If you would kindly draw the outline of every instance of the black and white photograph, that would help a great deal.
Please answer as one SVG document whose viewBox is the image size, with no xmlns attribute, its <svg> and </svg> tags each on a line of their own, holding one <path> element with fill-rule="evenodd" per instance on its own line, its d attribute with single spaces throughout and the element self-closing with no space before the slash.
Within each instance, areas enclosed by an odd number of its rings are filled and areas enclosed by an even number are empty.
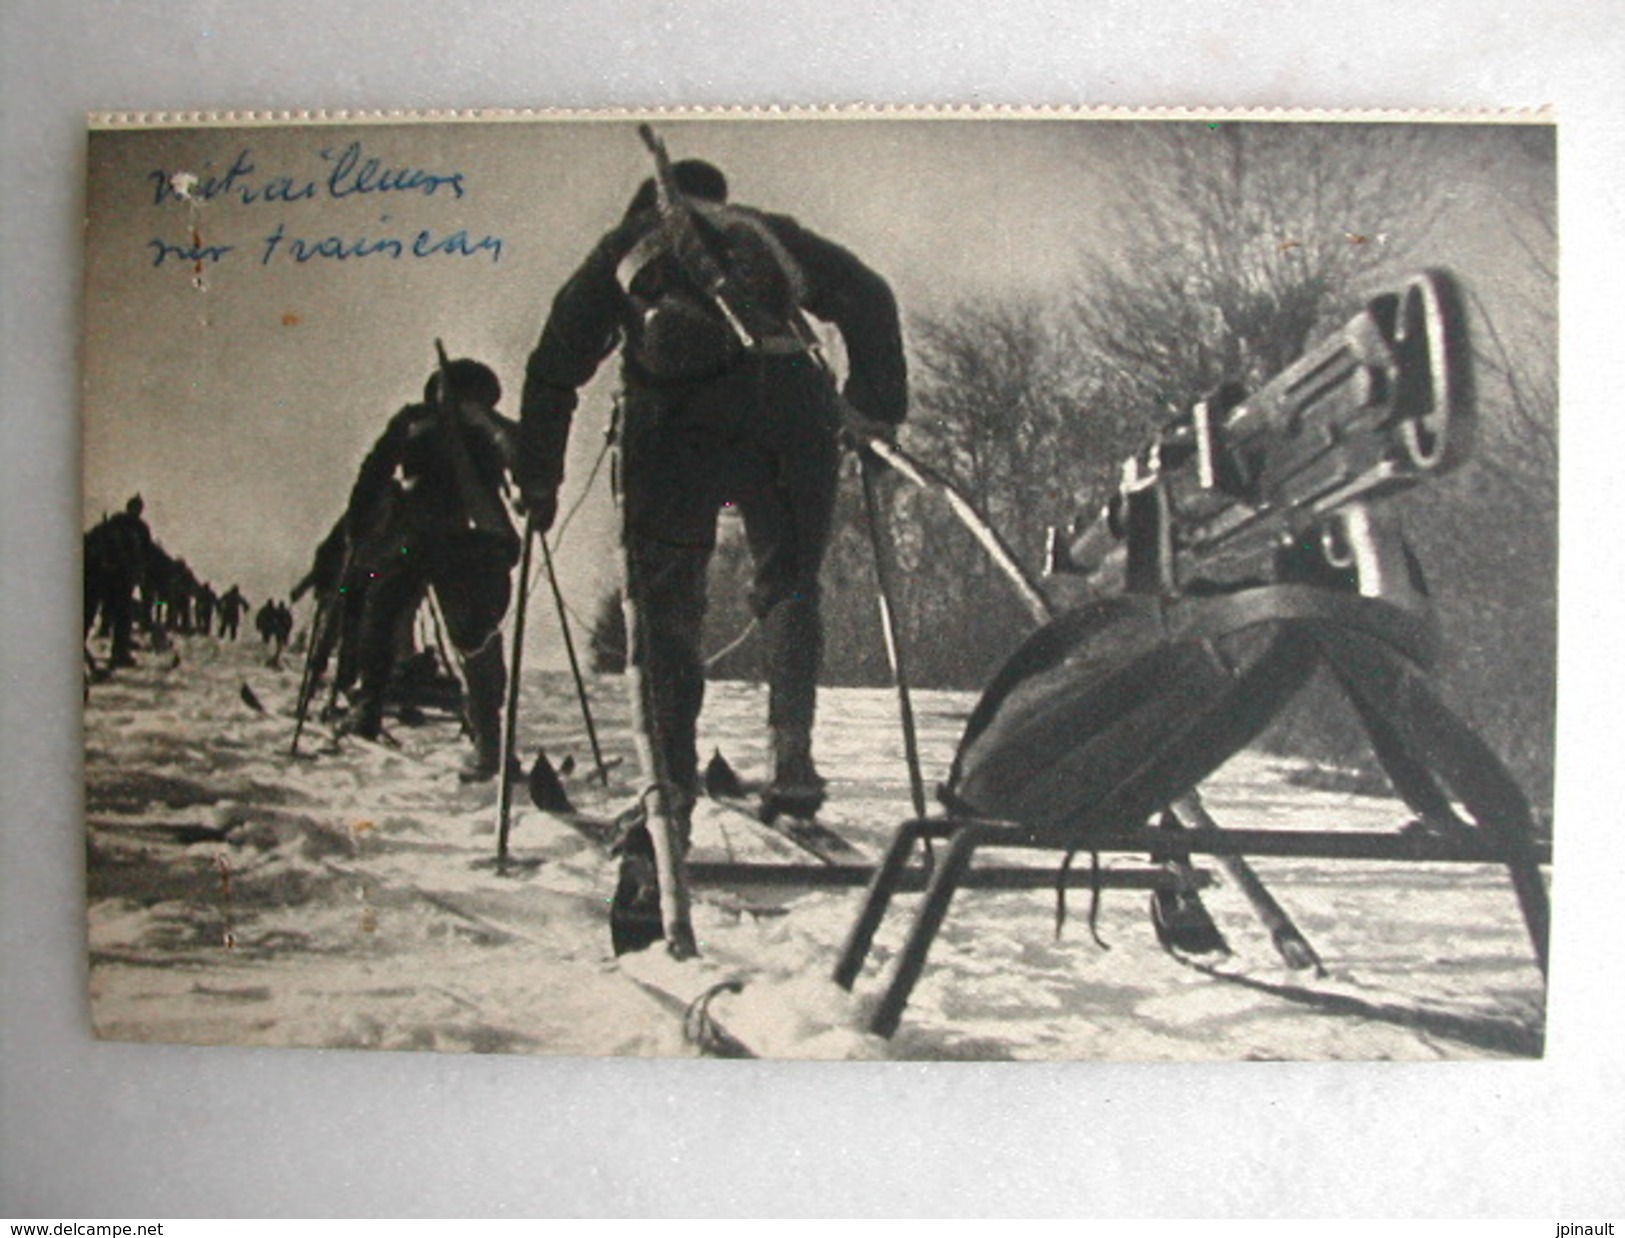
<svg viewBox="0 0 1625 1238">
<path fill-rule="evenodd" d="M 1542 1059 L 1553 886 L 1558 514 L 1557 128 L 1548 114 L 1298 117 L 851 113 L 230 119 L 205 124 L 105 115 L 88 132 L 83 333 L 84 795 L 89 1015 L 110 1041 L 578 1056 L 1167 1062 Z"/>
</svg>

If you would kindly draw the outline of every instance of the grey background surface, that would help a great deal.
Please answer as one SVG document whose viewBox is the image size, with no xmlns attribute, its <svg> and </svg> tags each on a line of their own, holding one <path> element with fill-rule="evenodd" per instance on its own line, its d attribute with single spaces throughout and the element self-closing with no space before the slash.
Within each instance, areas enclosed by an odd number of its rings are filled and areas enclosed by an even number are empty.
<svg viewBox="0 0 1625 1238">
<path fill-rule="evenodd" d="M 309 1215 L 958 1214 L 1153 1216 L 1268 1215 L 1618 1217 L 1625 1212 L 1625 1068 L 1615 1051 L 1625 1024 L 1619 977 L 1622 765 L 1614 753 L 1619 560 L 1608 503 L 1617 499 L 1621 200 L 1625 13 L 1609 3 L 1485 4 L 976 4 L 494 3 L 103 3 L 12 0 L 0 7 L 2 371 L 0 382 L 0 1215 L 62 1218 Z M 853 103 L 1452 107 L 1556 105 L 1561 124 L 1565 326 L 1563 632 L 1554 966 L 1547 1059 L 1516 1064 L 842 1065 L 557 1060 L 106 1045 L 90 1040 L 86 1009 L 77 724 L 78 341 L 86 110 L 843 104 Z"/>
</svg>

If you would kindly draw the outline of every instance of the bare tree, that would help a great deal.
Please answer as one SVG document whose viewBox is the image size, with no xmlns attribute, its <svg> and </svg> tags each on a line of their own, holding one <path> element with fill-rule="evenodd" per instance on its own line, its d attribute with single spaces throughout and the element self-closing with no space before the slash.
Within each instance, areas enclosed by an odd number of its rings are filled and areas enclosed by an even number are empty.
<svg viewBox="0 0 1625 1238">
<path fill-rule="evenodd" d="M 1558 466 L 1557 287 L 1554 155 L 1548 141 L 1544 147 L 1528 140 L 1519 145 L 1533 175 L 1510 194 L 1503 210 L 1509 243 L 1495 305 L 1475 296 L 1473 320 L 1480 401 L 1492 411 L 1485 419 L 1487 435 L 1480 456 L 1483 468 L 1533 507 L 1555 509 Z"/>
<path fill-rule="evenodd" d="M 1078 492 L 1096 489 L 1117 459 L 1132 443 L 1136 424 L 1099 396 L 1100 374 L 1078 342 L 1066 304 L 1013 300 L 972 304 L 912 323 L 915 410 L 906 432 L 908 444 L 935 465 L 989 518 L 1035 575 L 1041 566 L 1047 527 L 1071 518 Z M 1003 578 L 936 496 L 903 490 L 894 496 L 893 521 L 908 582 L 904 611 L 926 639 L 917 663 L 932 682 L 977 684 L 1026 632 L 1031 623 Z"/>
<path fill-rule="evenodd" d="M 1436 179 L 1428 170 L 1431 134 L 1416 127 L 1194 123 L 1159 127 L 1137 135 L 1137 161 L 1121 182 L 1115 246 L 1087 266 L 1076 309 L 1082 332 L 1106 372 L 1110 394 L 1155 421 L 1229 379 L 1256 386 L 1298 357 L 1328 323 L 1348 314 L 1376 279 L 1395 273 L 1431 228 L 1437 209 Z"/>
<path fill-rule="evenodd" d="M 918 318 L 914 324 L 915 413 L 908 426 L 909 442 L 955 482 L 1035 567 L 1041 553 L 1046 526 L 1063 517 L 1080 482 L 1095 478 L 1107 460 L 1132 442 L 1134 422 L 1098 399 L 1099 376 L 1073 334 L 1065 306 L 1014 301 L 967 306 L 945 316 Z"/>
</svg>

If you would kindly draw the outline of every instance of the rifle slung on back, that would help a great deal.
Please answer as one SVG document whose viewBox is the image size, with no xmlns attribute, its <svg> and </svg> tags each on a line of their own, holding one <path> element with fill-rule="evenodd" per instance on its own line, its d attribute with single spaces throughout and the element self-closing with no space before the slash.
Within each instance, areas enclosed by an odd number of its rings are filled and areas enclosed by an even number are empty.
<svg viewBox="0 0 1625 1238">
<path fill-rule="evenodd" d="M 454 398 L 449 371 L 449 361 L 443 344 L 438 338 L 435 342 L 439 377 L 434 404 L 446 442 L 446 457 L 450 465 L 468 530 L 504 537 L 512 536 L 512 527 L 501 505 L 488 488 L 481 485 L 463 436 L 463 417 Z"/>
</svg>

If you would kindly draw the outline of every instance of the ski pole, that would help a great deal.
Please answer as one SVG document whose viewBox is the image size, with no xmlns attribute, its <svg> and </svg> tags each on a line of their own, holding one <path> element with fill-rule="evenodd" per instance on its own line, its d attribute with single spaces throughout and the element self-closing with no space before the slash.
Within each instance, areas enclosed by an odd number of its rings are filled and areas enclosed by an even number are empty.
<svg viewBox="0 0 1625 1238">
<path fill-rule="evenodd" d="M 1024 568 L 1005 539 L 973 502 L 949 478 L 910 454 L 894 441 L 890 429 L 861 413 L 841 394 L 831 365 L 805 315 L 798 311 L 789 323 L 805 351 L 822 372 L 827 382 L 845 435 L 868 450 L 918 488 L 938 492 L 965 529 L 978 541 L 995 565 L 1002 571 L 1035 621 L 1042 625 L 1054 618 L 1054 610 L 1045 592 Z"/>
<path fill-rule="evenodd" d="M 527 516 L 521 551 L 505 705 L 502 723 L 499 782 L 497 863 L 500 869 L 507 862 L 513 792 L 518 702 L 532 547 L 537 534 L 534 518 Z"/>
<path fill-rule="evenodd" d="M 895 583 L 891 544 L 882 523 L 884 518 L 878 497 L 875 475 L 878 466 L 861 451 L 859 457 L 861 480 L 875 563 L 881 619 L 888 660 L 897 694 L 905 755 L 909 775 L 911 796 L 916 817 L 922 819 L 927 815 L 927 805 L 918 747 L 917 734 L 904 653 L 899 633 L 895 605 Z"/>
<path fill-rule="evenodd" d="M 329 615 L 331 608 L 326 597 L 318 594 L 295 711 L 295 725 L 289 751 L 289 756 L 298 757 L 300 740 L 310 705 L 315 692 L 317 660 L 325 640 Z"/>
<path fill-rule="evenodd" d="M 343 592 L 355 555 L 347 535 L 338 575 L 330 590 L 318 590 L 316 608 L 312 618 L 311 633 L 296 706 L 295 727 L 289 750 L 290 756 L 297 757 L 299 743 L 310 706 L 314 697 L 319 675 L 318 660 L 332 658 L 335 642 L 328 640 L 334 624 L 342 624 Z M 336 692 L 337 672 L 336 666 L 333 683 Z"/>
<path fill-rule="evenodd" d="M 1053 607 L 1044 592 L 1022 566 L 1005 540 L 963 492 L 946 477 L 872 429 L 867 421 L 843 399 L 839 404 L 846 430 L 884 462 L 917 487 L 940 493 L 963 525 L 982 546 L 996 566 L 1003 572 L 1035 621 L 1042 624 L 1054 618 Z"/>
<path fill-rule="evenodd" d="M 547 541 L 544 535 L 540 539 L 545 571 L 558 615 L 564 644 L 587 734 L 601 783 L 607 788 L 609 784 L 608 770 L 602 755 L 570 627 L 568 615 Z"/>
<path fill-rule="evenodd" d="M 917 817 L 923 819 L 928 812 L 904 652 L 898 628 L 891 546 L 885 527 L 875 483 L 876 462 L 859 449 L 859 463 L 876 573 L 883 634 L 899 706 L 900 721 L 910 784 L 911 800 Z M 871 423 L 842 396 L 831 367 L 805 317 L 797 313 L 791 324 L 808 357 L 819 367 L 846 432 L 858 442 L 875 447 L 890 446 L 881 434 L 871 432 Z M 923 485 L 917 468 L 910 478 Z M 988 525 L 988 532 L 997 540 L 997 534 Z"/>
</svg>

